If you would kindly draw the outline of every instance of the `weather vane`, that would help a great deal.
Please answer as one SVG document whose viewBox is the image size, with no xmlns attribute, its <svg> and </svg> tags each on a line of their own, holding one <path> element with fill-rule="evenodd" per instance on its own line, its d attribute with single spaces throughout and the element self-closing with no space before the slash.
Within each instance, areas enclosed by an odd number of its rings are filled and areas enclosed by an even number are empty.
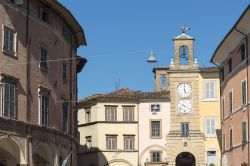
<svg viewBox="0 0 250 166">
<path fill-rule="evenodd" d="M 182 33 L 185 33 L 186 31 L 191 29 L 191 27 L 187 27 L 184 23 L 183 25 L 182 23 L 181 28 Z"/>
</svg>

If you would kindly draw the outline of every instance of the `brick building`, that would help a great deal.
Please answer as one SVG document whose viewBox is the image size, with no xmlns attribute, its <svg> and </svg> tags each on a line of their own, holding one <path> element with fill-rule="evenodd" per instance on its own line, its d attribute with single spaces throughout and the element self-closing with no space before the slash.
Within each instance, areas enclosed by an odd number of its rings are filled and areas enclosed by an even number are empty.
<svg viewBox="0 0 250 166">
<path fill-rule="evenodd" d="M 216 49 L 211 59 L 211 63 L 212 62 L 220 67 L 220 77 L 221 97 L 222 137 L 222 165 L 225 166 L 241 166 L 239 165 L 245 166 L 250 164 L 249 133 L 249 94 L 250 90 L 248 82 L 249 82 L 249 72 L 250 68 L 249 63 L 249 45 L 250 27 L 249 23 L 250 19 L 250 4 L 224 38 Z"/>
<path fill-rule="evenodd" d="M 25 165 L 41 165 L 52 166 L 61 164 L 64 158 L 72 151 L 71 165 L 76 166 L 77 131 L 76 127 L 76 103 L 67 101 L 77 101 L 77 73 L 81 71 L 87 59 L 77 56 L 77 48 L 81 45 L 86 45 L 83 29 L 68 10 L 61 4 L 57 1 L 53 0 L 0 0 L 0 22 L 2 29 L 0 44 L 1 48 L 0 57 L 0 130 L 0 166 Z"/>
</svg>

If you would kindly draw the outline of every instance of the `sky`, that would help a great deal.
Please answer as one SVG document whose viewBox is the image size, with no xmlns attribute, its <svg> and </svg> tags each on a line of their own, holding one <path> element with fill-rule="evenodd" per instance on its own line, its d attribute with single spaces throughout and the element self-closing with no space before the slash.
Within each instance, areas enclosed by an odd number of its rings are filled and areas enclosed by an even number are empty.
<svg viewBox="0 0 250 166">
<path fill-rule="evenodd" d="M 88 96 L 98 93 L 108 93 L 115 90 L 118 84 L 120 88 L 129 88 L 133 90 L 148 91 L 154 91 L 154 76 L 152 70 L 154 67 L 165 66 L 169 66 L 170 60 L 173 55 L 173 38 L 181 34 L 180 26 L 184 24 L 192 28 L 186 33 L 195 38 L 194 51 L 200 66 L 213 66 L 209 62 L 212 55 L 218 45 L 237 20 L 248 5 L 250 0 L 59 0 L 64 6 L 70 10 L 83 28 L 87 42 L 87 47 L 83 46 L 78 49 L 78 55 L 85 57 L 88 61 L 81 73 L 78 76 L 78 99 L 82 99 Z M 155 51 L 155 56 L 159 62 L 152 64 L 146 62 L 151 49 Z"/>
</svg>

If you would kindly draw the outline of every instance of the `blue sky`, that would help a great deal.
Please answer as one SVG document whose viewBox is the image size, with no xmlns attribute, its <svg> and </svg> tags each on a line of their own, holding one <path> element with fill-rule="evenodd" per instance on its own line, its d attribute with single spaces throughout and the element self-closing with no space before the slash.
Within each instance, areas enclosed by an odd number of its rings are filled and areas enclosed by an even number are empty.
<svg viewBox="0 0 250 166">
<path fill-rule="evenodd" d="M 119 80 L 121 88 L 127 87 L 133 90 L 150 91 L 154 91 L 154 82 L 152 68 L 158 66 L 168 66 L 173 53 L 173 46 L 172 39 L 181 33 L 180 28 L 180 24 L 185 24 L 193 28 L 187 33 L 191 36 L 195 37 L 195 52 L 200 66 L 211 66 L 209 61 L 213 53 L 217 46 L 248 5 L 249 0 L 151 0 L 58 0 L 70 10 L 82 26 L 86 36 L 88 46 L 79 48 L 78 54 L 87 58 L 88 62 L 83 70 L 78 77 L 78 94 L 79 100 L 83 98 L 96 93 L 107 93 L 115 90 L 115 83 Z M 149 49 L 154 49 L 158 60 L 158 64 L 148 64 L 146 61 L 149 55 Z"/>
</svg>

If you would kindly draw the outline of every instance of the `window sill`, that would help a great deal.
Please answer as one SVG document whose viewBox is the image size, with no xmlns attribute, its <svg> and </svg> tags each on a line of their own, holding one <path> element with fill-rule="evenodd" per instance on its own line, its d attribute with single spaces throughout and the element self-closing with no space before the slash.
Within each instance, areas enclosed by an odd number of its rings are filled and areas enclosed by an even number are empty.
<svg viewBox="0 0 250 166">
<path fill-rule="evenodd" d="M 3 53 L 12 58 L 17 59 L 17 53 L 15 52 L 10 51 L 3 49 L 3 51 L 2 49 Z"/>
<path fill-rule="evenodd" d="M 162 137 L 160 136 L 151 136 L 150 139 L 162 139 Z"/>
<path fill-rule="evenodd" d="M 48 72 L 48 67 L 45 67 L 39 66 L 40 69 L 45 72 Z"/>
<path fill-rule="evenodd" d="M 205 102 L 218 102 L 219 100 L 215 98 L 213 99 L 214 98 L 209 99 L 211 98 L 206 98 L 208 99 L 203 99 L 200 101 Z"/>
</svg>

